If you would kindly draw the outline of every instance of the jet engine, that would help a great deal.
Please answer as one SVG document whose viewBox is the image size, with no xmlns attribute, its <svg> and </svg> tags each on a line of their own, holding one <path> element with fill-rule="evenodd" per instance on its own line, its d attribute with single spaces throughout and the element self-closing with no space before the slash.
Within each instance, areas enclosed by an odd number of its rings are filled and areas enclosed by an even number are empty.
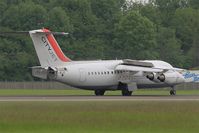
<svg viewBox="0 0 199 133">
<path fill-rule="evenodd" d="M 157 83 L 161 81 L 158 79 L 158 74 L 156 73 L 148 73 L 146 76 L 148 79 L 154 82 L 158 82 Z"/>
<path fill-rule="evenodd" d="M 171 71 L 167 72 L 159 74 L 155 73 L 151 73 L 146 76 L 149 80 L 156 82 L 163 82 L 169 84 L 174 84 L 183 83 L 185 80 L 183 76 L 179 73 L 175 71 Z"/>
<path fill-rule="evenodd" d="M 161 74 L 156 78 L 162 82 L 164 82 L 166 78 L 165 79 L 165 74 Z"/>
<path fill-rule="evenodd" d="M 177 84 L 185 82 L 185 80 L 183 76 L 183 75 L 176 71 L 172 71 L 174 72 L 167 72 L 158 76 L 158 79 L 162 82 L 164 82 L 170 84 Z"/>
<path fill-rule="evenodd" d="M 154 73 L 151 73 L 146 76 L 149 80 L 153 81 L 151 80 L 154 80 L 155 76 L 155 74 Z"/>
</svg>

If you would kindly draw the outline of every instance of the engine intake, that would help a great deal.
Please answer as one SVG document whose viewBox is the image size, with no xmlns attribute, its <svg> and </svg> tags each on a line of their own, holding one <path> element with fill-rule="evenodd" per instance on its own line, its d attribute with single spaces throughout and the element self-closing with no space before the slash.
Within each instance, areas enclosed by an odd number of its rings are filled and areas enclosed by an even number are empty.
<svg viewBox="0 0 199 133">
<path fill-rule="evenodd" d="M 149 80 L 153 81 L 151 80 L 154 80 L 155 76 L 153 73 L 152 73 L 151 73 L 146 76 Z"/>
<path fill-rule="evenodd" d="M 166 81 L 164 80 L 166 79 L 164 74 L 162 74 L 160 75 L 156 78 L 162 82 Z"/>
<path fill-rule="evenodd" d="M 146 75 L 146 79 L 147 78 L 152 81 L 157 83 L 161 82 L 160 81 L 157 76 L 159 75 L 155 73 L 149 73 Z"/>
</svg>

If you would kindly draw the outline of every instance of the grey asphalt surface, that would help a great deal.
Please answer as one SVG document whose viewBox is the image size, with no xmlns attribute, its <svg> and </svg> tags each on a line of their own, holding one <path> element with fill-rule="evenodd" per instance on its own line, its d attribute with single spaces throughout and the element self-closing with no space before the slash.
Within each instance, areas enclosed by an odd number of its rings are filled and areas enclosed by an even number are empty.
<svg viewBox="0 0 199 133">
<path fill-rule="evenodd" d="M 7 101 L 198 101 L 199 103 L 199 95 L 179 95 L 175 96 L 151 95 L 142 96 L 144 95 L 135 95 L 126 97 L 122 96 L 79 96 L 57 95 L 50 95 L 32 96 L 22 95 L 20 96 L 0 96 L 0 102 Z"/>
</svg>

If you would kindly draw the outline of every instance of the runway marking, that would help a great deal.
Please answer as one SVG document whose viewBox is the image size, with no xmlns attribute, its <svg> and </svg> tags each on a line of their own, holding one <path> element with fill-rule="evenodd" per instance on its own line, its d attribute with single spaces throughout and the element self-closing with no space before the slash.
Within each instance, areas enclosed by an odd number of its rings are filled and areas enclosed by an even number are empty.
<svg viewBox="0 0 199 133">
<path fill-rule="evenodd" d="M 199 101 L 199 95 L 189 96 L 185 95 L 187 96 L 132 96 L 128 97 L 120 96 L 0 96 L 0 102 L 4 102 L 8 101 L 12 102 L 17 101 L 25 101 L 29 102 L 34 101 L 52 101 L 50 102 L 57 101 L 70 101 L 68 102 L 76 101 L 80 101 L 84 102 L 89 101 Z"/>
</svg>

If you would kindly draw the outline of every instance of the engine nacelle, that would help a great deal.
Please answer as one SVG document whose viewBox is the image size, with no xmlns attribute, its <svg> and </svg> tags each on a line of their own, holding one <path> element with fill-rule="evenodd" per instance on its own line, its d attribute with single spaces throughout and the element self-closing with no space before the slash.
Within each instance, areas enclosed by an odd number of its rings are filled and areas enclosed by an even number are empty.
<svg viewBox="0 0 199 133">
<path fill-rule="evenodd" d="M 160 82 L 158 83 L 163 82 L 169 84 L 176 84 L 183 83 L 185 80 L 183 76 L 179 73 L 175 71 L 170 71 L 168 72 L 159 74 L 157 73 L 150 73 L 146 75 L 147 78 L 152 81 L 157 83 Z"/>
<path fill-rule="evenodd" d="M 173 72 L 167 72 L 159 75 L 157 78 L 160 82 L 164 82 L 168 84 L 177 84 L 185 82 L 185 80 L 183 76 L 179 73 L 175 71 L 171 71 Z"/>
<path fill-rule="evenodd" d="M 146 76 L 148 79 L 152 81 L 152 79 L 153 81 L 155 77 L 154 73 L 151 73 Z"/>
<path fill-rule="evenodd" d="M 158 74 L 154 73 L 149 73 L 146 75 L 146 79 L 147 78 L 152 81 L 157 83 L 161 81 L 158 79 Z"/>
<path fill-rule="evenodd" d="M 156 78 L 162 82 L 166 81 L 164 80 L 166 79 L 164 74 L 161 74 Z"/>
</svg>

